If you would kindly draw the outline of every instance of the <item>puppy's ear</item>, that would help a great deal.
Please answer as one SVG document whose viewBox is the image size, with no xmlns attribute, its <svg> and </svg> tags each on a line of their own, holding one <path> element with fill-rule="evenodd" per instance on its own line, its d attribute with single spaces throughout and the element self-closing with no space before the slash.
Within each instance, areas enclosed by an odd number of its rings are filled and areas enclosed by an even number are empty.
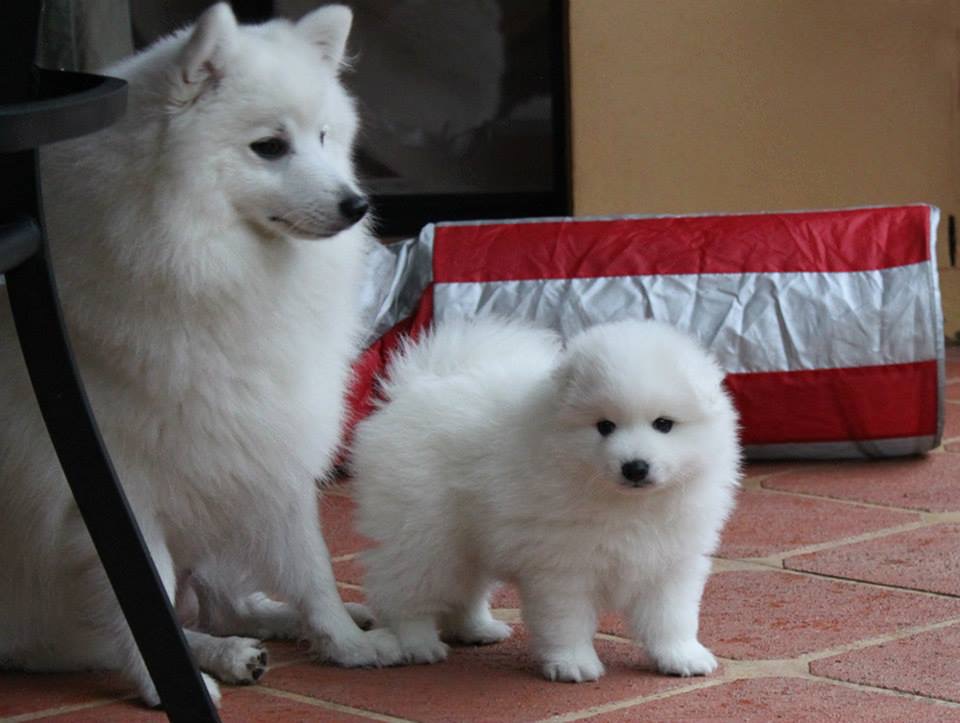
<svg viewBox="0 0 960 723">
<path fill-rule="evenodd" d="M 175 95 L 179 103 L 188 103 L 194 101 L 202 94 L 216 85 L 225 74 L 228 59 L 235 42 L 238 28 L 236 19 L 228 3 L 220 2 L 206 10 L 198 19 L 188 40 L 177 59 L 176 74 L 173 80 L 175 87 Z"/>
<path fill-rule="evenodd" d="M 696 396 L 705 410 L 709 412 L 714 411 L 728 394 L 724 386 L 725 373 L 712 354 L 706 354 L 694 368 L 697 372 L 691 379 Z"/>
<path fill-rule="evenodd" d="M 301 18 L 296 24 L 296 30 L 319 48 L 323 59 L 334 67 L 338 67 L 342 62 L 353 18 L 352 11 L 345 5 L 327 5 L 316 9 Z"/>
</svg>

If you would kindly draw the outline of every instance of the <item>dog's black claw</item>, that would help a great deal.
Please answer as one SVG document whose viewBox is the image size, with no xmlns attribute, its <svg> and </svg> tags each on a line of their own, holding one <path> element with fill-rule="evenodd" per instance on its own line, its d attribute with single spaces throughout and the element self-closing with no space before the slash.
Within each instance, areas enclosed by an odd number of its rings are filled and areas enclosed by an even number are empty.
<svg viewBox="0 0 960 723">
<path fill-rule="evenodd" d="M 264 651 L 259 655 L 258 660 L 261 665 L 265 667 L 268 661 L 268 655 L 266 651 Z"/>
<path fill-rule="evenodd" d="M 252 671 L 251 675 L 254 681 L 258 681 L 263 674 L 265 672 L 263 668 L 257 668 Z"/>
</svg>

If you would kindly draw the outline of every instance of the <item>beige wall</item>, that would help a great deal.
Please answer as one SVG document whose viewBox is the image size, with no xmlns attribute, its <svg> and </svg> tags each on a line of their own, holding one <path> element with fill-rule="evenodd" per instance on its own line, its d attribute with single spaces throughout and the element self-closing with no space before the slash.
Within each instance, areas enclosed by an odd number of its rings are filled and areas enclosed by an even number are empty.
<svg viewBox="0 0 960 723">
<path fill-rule="evenodd" d="M 960 212 L 960 0 L 570 0 L 574 207 L 577 214 L 710 212 L 817 208 L 924 201 L 939 205 L 943 212 L 939 259 L 946 266 L 946 214 Z M 941 275 L 949 333 L 960 329 L 960 274 L 944 269 Z"/>
</svg>

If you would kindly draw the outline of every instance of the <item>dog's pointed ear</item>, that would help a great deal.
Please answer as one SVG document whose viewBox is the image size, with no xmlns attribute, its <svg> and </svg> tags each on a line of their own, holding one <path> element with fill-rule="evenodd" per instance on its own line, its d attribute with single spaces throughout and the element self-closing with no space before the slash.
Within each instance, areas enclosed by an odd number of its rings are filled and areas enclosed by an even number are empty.
<svg viewBox="0 0 960 723">
<path fill-rule="evenodd" d="M 175 80 L 179 87 L 179 94 L 187 100 L 194 100 L 207 89 L 216 85 L 225 73 L 229 55 L 235 43 L 238 27 L 236 19 L 228 3 L 220 2 L 207 9 L 198 19 L 188 40 L 178 58 L 177 76 Z"/>
<path fill-rule="evenodd" d="M 316 9 L 301 18 L 295 26 L 297 31 L 320 49 L 323 59 L 335 67 L 339 66 L 343 60 L 347 41 L 352 23 L 353 15 L 349 7 L 342 5 L 327 5 Z"/>
</svg>

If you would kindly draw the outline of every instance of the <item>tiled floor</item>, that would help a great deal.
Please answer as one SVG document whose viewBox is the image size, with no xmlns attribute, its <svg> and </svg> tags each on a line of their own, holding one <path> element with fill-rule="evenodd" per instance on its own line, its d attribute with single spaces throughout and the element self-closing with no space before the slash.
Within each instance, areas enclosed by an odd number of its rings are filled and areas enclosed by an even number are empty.
<svg viewBox="0 0 960 723">
<path fill-rule="evenodd" d="M 721 669 L 707 678 L 680 679 L 655 674 L 641 650 L 623 638 L 619 619 L 604 617 L 596 645 L 609 673 L 598 682 L 578 685 L 547 683 L 538 677 L 520 624 L 512 640 L 487 648 L 455 649 L 448 661 L 437 666 L 348 671 L 315 665 L 293 644 L 270 644 L 274 664 L 257 687 L 226 688 L 221 714 L 225 721 L 507 721 L 550 720 L 642 721 L 669 720 L 960 721 L 960 353 L 952 349 L 948 366 L 947 431 L 944 445 L 924 459 L 833 464 L 750 464 L 737 511 L 726 531 L 703 602 L 702 639 L 721 659 Z M 123 682 L 111 674 L 39 675 L 0 674 L 0 722 L 45 719 L 95 722 L 164 720 L 161 713 L 146 710 L 126 696 Z M 348 485 L 329 493 L 324 504 L 325 527 L 345 599 L 362 600 L 357 552 L 366 542 L 352 530 Z M 510 622 L 518 621 L 516 594 L 507 589 L 497 596 L 498 616 Z"/>
</svg>

